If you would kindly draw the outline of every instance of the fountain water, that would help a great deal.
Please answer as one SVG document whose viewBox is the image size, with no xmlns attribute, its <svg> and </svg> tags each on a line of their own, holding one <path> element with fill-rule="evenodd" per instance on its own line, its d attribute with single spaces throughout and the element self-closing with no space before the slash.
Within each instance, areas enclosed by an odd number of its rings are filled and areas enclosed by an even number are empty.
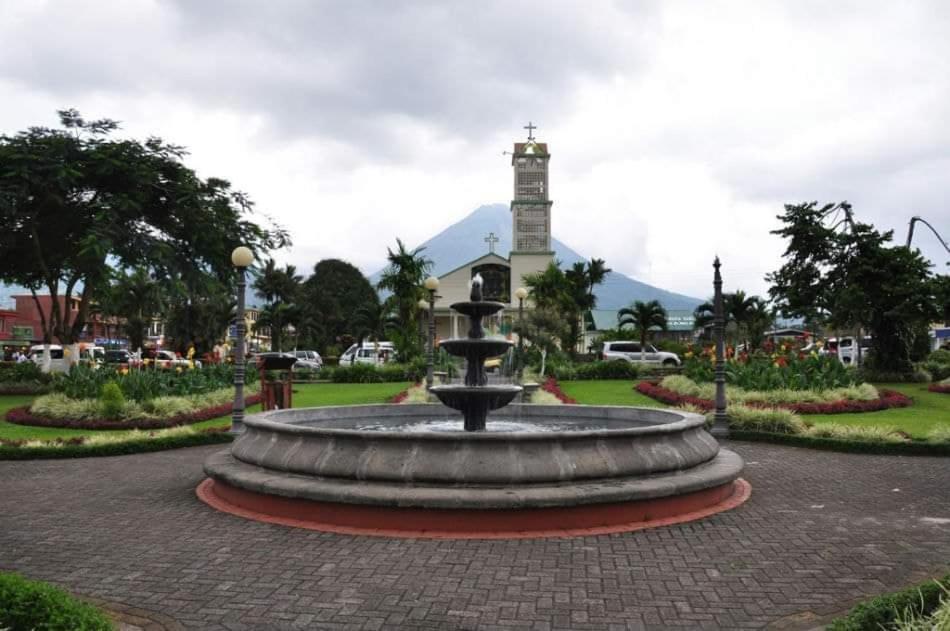
<svg viewBox="0 0 950 631">
<path fill-rule="evenodd" d="M 612 406 L 537 405 L 509 404 L 522 389 L 515 385 L 488 385 L 483 361 L 506 353 L 512 342 L 486 337 L 481 319 L 504 308 L 502 303 L 482 300 L 481 283 L 475 279 L 469 301 L 452 304 L 452 308 L 470 318 L 468 337 L 441 342 L 442 349 L 468 360 L 464 383 L 430 388 L 442 404 L 348 406 L 270 411 L 247 417 L 246 430 L 229 449 L 210 456 L 204 466 L 209 479 L 199 485 L 198 496 L 216 508 L 254 519 L 338 532 L 402 536 L 468 537 L 518 537 L 616 532 L 696 518 L 733 507 L 748 498 L 748 485 L 738 479 L 743 463 L 737 455 L 721 448 L 705 428 L 705 417 L 684 411 Z M 506 417 L 487 422 L 488 412 L 507 406 Z"/>
</svg>

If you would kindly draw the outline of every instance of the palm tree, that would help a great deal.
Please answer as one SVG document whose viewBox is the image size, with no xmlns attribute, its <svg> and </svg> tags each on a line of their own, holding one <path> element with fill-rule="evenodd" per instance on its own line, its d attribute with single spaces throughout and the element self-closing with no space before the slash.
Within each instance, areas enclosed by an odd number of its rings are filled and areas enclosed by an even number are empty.
<svg viewBox="0 0 950 631">
<path fill-rule="evenodd" d="M 596 297 L 594 294 L 594 288 L 604 282 L 607 276 L 612 270 L 607 268 L 603 259 L 593 258 L 587 263 L 587 270 L 588 296 L 589 308 L 592 309 L 596 306 Z"/>
<path fill-rule="evenodd" d="M 271 330 L 272 350 L 281 351 L 282 334 L 285 327 L 293 322 L 295 314 L 299 312 L 294 307 L 303 278 L 296 273 L 296 267 L 292 265 L 285 265 L 283 269 L 277 267 L 274 259 L 269 259 L 252 284 L 253 289 L 264 298 L 267 306 L 262 312 Z"/>
<path fill-rule="evenodd" d="M 775 316 L 774 312 L 767 301 L 758 296 L 754 296 L 749 299 L 751 303 L 747 313 L 745 328 L 750 350 L 755 350 L 762 344 L 765 334 L 773 325 Z"/>
<path fill-rule="evenodd" d="M 400 328 L 398 335 L 400 346 L 396 351 L 405 358 L 409 359 L 421 351 L 416 330 L 416 315 L 419 299 L 428 298 L 422 284 L 433 264 L 431 260 L 422 254 L 424 247 L 408 250 L 402 241 L 397 238 L 397 250 L 387 249 L 388 264 L 376 287 L 392 292 L 385 302 L 383 308 L 385 313 L 394 312 L 398 315 Z"/>
<path fill-rule="evenodd" d="M 618 313 L 618 329 L 627 324 L 632 324 L 639 333 L 641 348 L 641 361 L 645 361 L 645 348 L 650 330 L 656 328 L 667 330 L 667 312 L 657 300 L 652 300 L 648 302 L 636 301 L 628 308 L 623 308 Z"/>
<path fill-rule="evenodd" d="M 164 296 L 160 285 L 144 268 L 135 268 L 131 274 L 123 273 L 117 277 L 117 282 L 111 288 L 109 299 L 109 307 L 115 315 L 124 319 L 130 349 L 137 349 L 142 347 L 147 329 L 152 319 L 158 316 L 165 307 Z"/>
</svg>

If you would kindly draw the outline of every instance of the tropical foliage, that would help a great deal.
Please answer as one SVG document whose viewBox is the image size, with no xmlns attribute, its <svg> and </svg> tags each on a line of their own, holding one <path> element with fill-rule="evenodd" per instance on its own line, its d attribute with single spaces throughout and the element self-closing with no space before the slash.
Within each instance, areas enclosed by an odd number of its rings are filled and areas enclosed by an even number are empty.
<svg viewBox="0 0 950 631">
<path fill-rule="evenodd" d="M 422 253 L 425 248 L 408 249 L 401 240 L 397 239 L 397 250 L 387 249 L 388 265 L 383 272 L 377 287 L 392 292 L 384 302 L 384 313 L 395 313 L 398 319 L 398 326 L 391 330 L 391 337 L 397 352 L 404 359 L 410 360 L 422 355 L 423 348 L 422 339 L 418 331 L 419 301 L 428 297 L 422 284 L 434 263 Z M 377 325 L 382 320 L 376 319 Z"/>
<path fill-rule="evenodd" d="M 214 178 L 203 180 L 182 163 L 186 150 L 155 137 L 142 141 L 110 138 L 120 125 L 109 119 L 86 121 L 76 110 L 59 111 L 62 129 L 36 127 L 11 135 L 0 135 L 0 221 L 5 226 L 0 236 L 0 280 L 51 295 L 50 313 L 41 313 L 44 339 L 69 344 L 78 341 L 90 315 L 94 299 L 107 287 L 112 269 L 148 269 L 155 278 L 168 282 L 201 274 L 226 287 L 234 276 L 229 253 L 240 243 L 259 253 L 288 244 L 289 240 L 283 229 L 262 227 L 249 219 L 252 204 L 247 196 L 231 189 L 229 182 Z M 80 302 L 75 316 L 61 307 L 60 297 L 78 294 Z"/>
<path fill-rule="evenodd" d="M 833 326 L 863 328 L 872 336 L 872 351 L 867 361 L 872 369 L 911 373 L 910 351 L 917 329 L 940 316 L 934 295 L 938 283 L 929 272 L 930 263 L 918 253 L 904 246 L 891 246 L 892 231 L 880 233 L 870 225 L 854 221 L 852 207 L 846 202 L 821 206 L 813 202 L 786 206 L 784 214 L 778 217 L 784 226 L 772 232 L 788 240 L 783 266 L 765 278 L 772 284 L 769 294 L 785 317 L 802 317 L 825 322 Z M 826 219 L 843 213 L 844 219 L 835 225 L 827 226 Z"/>
<path fill-rule="evenodd" d="M 657 300 L 652 300 L 647 302 L 636 301 L 628 308 L 620 309 L 618 313 L 618 328 L 622 329 L 625 325 L 631 325 L 637 332 L 641 346 L 641 360 L 645 356 L 646 346 L 651 330 L 667 330 L 667 312 Z"/>
<path fill-rule="evenodd" d="M 231 387 L 234 379 L 233 366 L 226 364 L 207 365 L 200 369 L 180 370 L 114 369 L 105 367 L 94 369 L 81 365 L 74 366 L 68 373 L 58 373 L 53 378 L 53 391 L 73 399 L 97 399 L 107 383 L 117 384 L 126 400 L 143 401 L 163 396 L 184 396 L 204 393 Z M 245 377 L 247 383 L 254 383 L 257 378 L 257 371 L 248 370 Z"/>
</svg>

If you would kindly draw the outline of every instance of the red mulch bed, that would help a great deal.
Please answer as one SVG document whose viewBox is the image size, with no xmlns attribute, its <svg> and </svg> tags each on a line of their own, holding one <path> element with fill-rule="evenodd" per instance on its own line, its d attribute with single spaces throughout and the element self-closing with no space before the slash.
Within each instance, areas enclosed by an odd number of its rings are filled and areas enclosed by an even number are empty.
<svg viewBox="0 0 950 631">
<path fill-rule="evenodd" d="M 881 389 L 879 399 L 865 401 L 845 400 L 823 403 L 788 403 L 771 405 L 767 404 L 749 404 L 755 407 L 777 407 L 787 409 L 800 414 L 828 414 L 870 412 L 899 407 L 907 407 L 913 405 L 913 400 L 901 393 L 891 390 Z M 658 381 L 644 381 L 637 384 L 635 388 L 638 392 L 661 402 L 671 405 L 689 404 L 706 411 L 712 410 L 716 406 L 713 401 L 696 397 L 682 395 L 672 390 L 662 387 Z"/>
<path fill-rule="evenodd" d="M 928 387 L 928 391 L 938 393 L 950 394 L 950 384 L 931 383 Z"/>
<path fill-rule="evenodd" d="M 409 388 L 400 392 L 395 395 L 389 399 L 389 403 L 396 404 L 401 403 L 407 399 L 409 395 Z M 421 385 L 421 383 L 416 383 L 413 387 Z"/>
<path fill-rule="evenodd" d="M 126 430 L 133 429 L 148 430 L 161 429 L 197 423 L 230 414 L 232 410 L 232 403 L 202 409 L 190 414 L 184 414 L 164 419 L 142 419 L 120 420 L 98 419 L 56 419 L 37 416 L 31 413 L 28 406 L 13 408 L 8 411 L 5 417 L 6 421 L 14 424 L 31 426 L 97 430 Z M 245 403 L 248 407 L 261 402 L 261 395 L 253 395 L 245 398 Z"/>
<path fill-rule="evenodd" d="M 552 394 L 565 404 L 577 404 L 578 402 L 573 398 L 567 395 L 561 390 L 557 381 L 554 377 L 548 377 L 546 381 L 541 385 L 541 389 Z"/>
</svg>

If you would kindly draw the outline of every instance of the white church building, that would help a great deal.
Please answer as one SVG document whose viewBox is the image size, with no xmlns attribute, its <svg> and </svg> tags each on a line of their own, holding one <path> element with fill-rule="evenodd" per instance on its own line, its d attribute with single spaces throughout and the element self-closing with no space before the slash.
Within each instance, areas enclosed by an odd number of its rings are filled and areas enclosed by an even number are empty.
<svg viewBox="0 0 950 631">
<path fill-rule="evenodd" d="M 527 142 L 515 143 L 512 155 L 513 179 L 513 198 L 511 202 L 512 248 L 507 258 L 494 251 L 494 234 L 487 238 L 489 252 L 484 255 L 440 276 L 435 309 L 437 340 L 465 336 L 467 320 L 450 309 L 451 304 L 468 300 L 470 281 L 477 273 L 483 278 L 483 299 L 506 303 L 507 307 L 486 325 L 493 334 L 511 335 L 511 328 L 517 318 L 518 302 L 514 292 L 524 285 L 523 276 L 543 271 L 554 259 L 551 237 L 551 209 L 553 203 L 549 196 L 549 168 L 550 154 L 546 143 L 537 142 L 532 133 L 535 127 L 529 123 Z"/>
</svg>

